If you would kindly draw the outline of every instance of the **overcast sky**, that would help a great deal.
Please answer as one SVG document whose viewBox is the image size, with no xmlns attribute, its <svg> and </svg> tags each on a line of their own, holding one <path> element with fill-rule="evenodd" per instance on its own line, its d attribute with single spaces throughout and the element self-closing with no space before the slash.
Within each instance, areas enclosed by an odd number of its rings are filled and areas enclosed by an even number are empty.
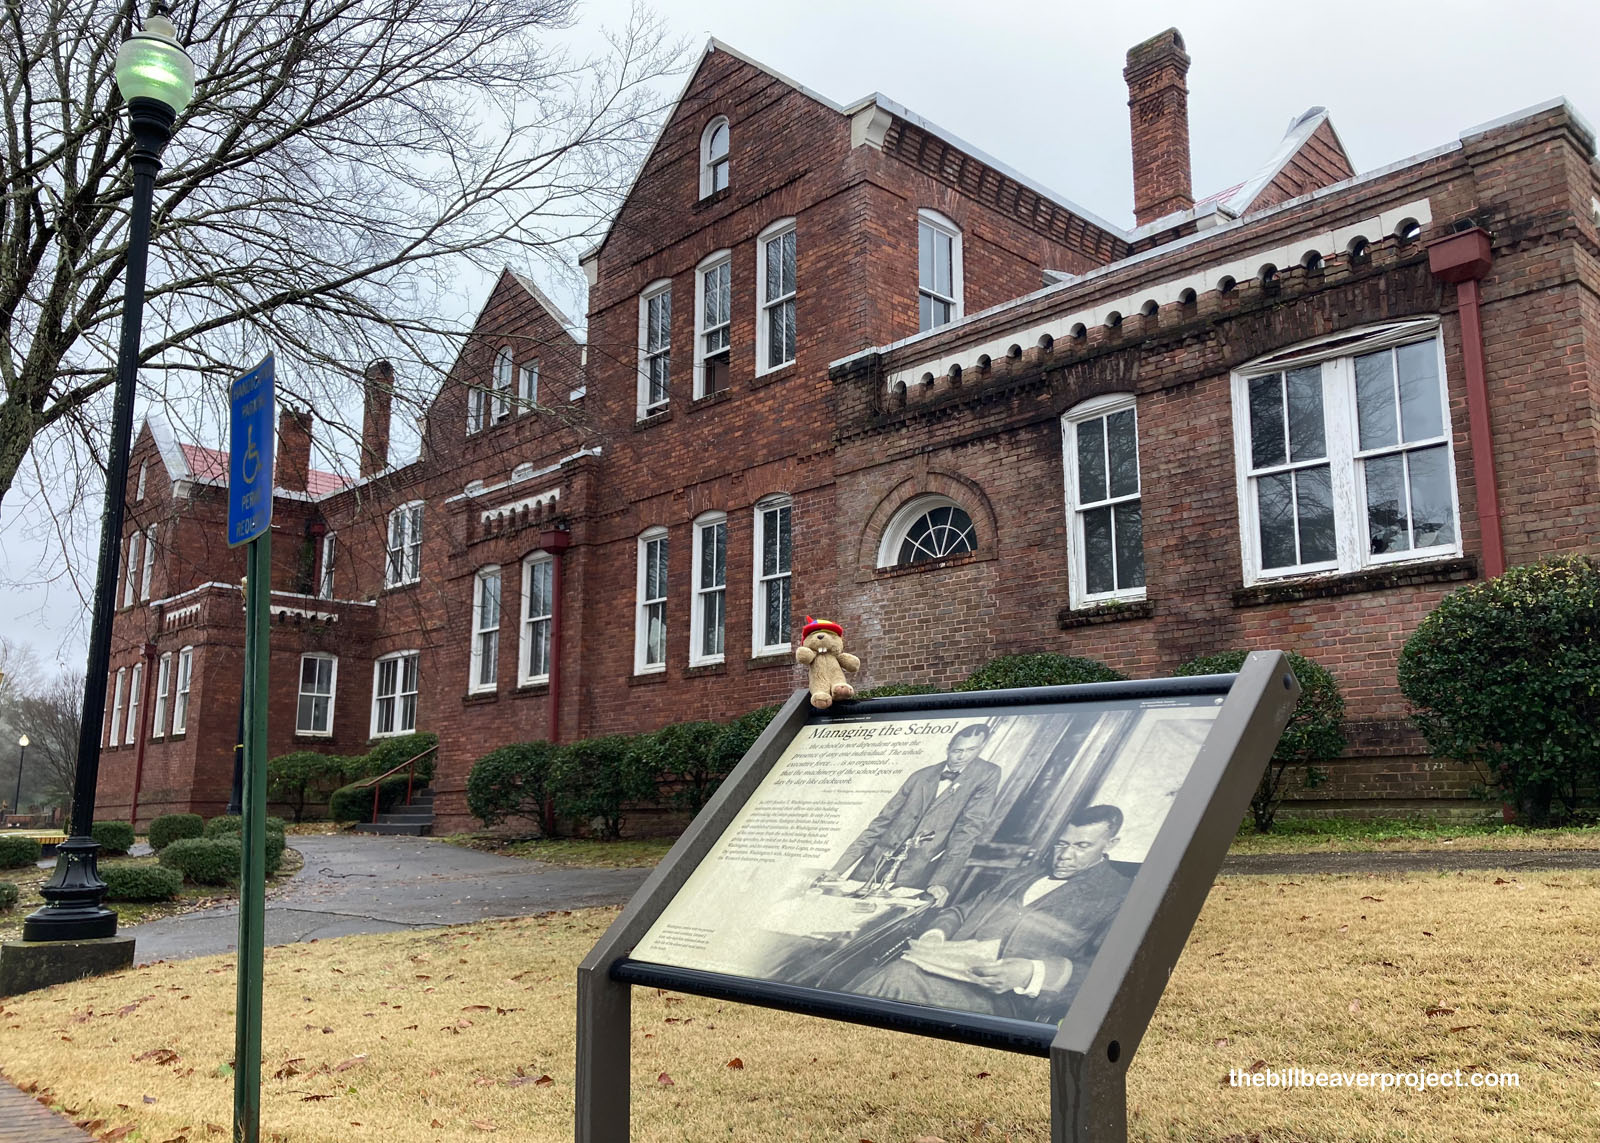
<svg viewBox="0 0 1600 1143">
<path fill-rule="evenodd" d="M 1244 180 L 1268 157 L 1290 121 L 1311 105 L 1326 105 L 1357 170 L 1369 170 L 1455 140 L 1464 129 L 1564 94 L 1591 123 L 1600 122 L 1599 11 L 1581 0 L 1508 3 L 1344 0 L 1339 3 L 1105 3 L 944 0 L 812 0 L 788 6 L 747 0 L 668 0 L 655 6 L 696 55 L 710 34 L 838 103 L 878 91 L 1115 224 L 1132 226 L 1127 96 L 1121 73 L 1128 47 L 1172 25 L 1182 31 L 1192 63 L 1188 81 L 1194 191 L 1198 197 Z M 46 663 L 80 661 L 85 630 L 79 593 L 68 585 L 34 586 L 42 549 L 20 540 L 9 503 L 0 527 L 0 630 L 33 645 Z M 623 23 L 630 0 L 591 0 L 582 17 L 590 25 Z M 476 311 L 484 286 L 462 306 Z"/>
</svg>

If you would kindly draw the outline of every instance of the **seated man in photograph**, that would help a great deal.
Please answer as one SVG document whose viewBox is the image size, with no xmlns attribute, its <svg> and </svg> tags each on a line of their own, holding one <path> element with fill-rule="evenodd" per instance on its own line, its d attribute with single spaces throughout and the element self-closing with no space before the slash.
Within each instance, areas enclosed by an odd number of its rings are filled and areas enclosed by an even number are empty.
<svg viewBox="0 0 1600 1143">
<path fill-rule="evenodd" d="M 984 724 L 972 724 L 958 731 L 948 743 L 945 761 L 908 774 L 900 788 L 833 866 L 829 878 L 889 882 L 893 885 L 926 890 L 938 907 L 945 904 L 993 808 L 1001 772 L 997 765 L 979 756 L 991 730 Z"/>
<path fill-rule="evenodd" d="M 1132 881 L 1107 860 L 1104 853 L 1117 842 L 1124 814 L 1114 805 L 1093 805 L 1080 810 L 1069 819 L 1043 862 L 1011 875 L 994 887 L 935 914 L 928 928 L 908 945 L 904 955 L 850 985 L 846 991 L 932 1006 L 1053 1023 L 1063 1018 L 1110 925 L 1124 901 Z M 982 942 L 998 947 L 991 954 Z"/>
</svg>

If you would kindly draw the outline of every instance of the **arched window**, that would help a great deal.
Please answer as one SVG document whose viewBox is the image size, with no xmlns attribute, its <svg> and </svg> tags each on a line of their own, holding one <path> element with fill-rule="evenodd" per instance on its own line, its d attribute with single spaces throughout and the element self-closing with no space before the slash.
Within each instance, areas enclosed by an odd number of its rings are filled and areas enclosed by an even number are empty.
<svg viewBox="0 0 1600 1143">
<path fill-rule="evenodd" d="M 701 142 L 700 187 L 700 197 L 704 198 L 727 187 L 729 183 L 729 162 L 730 132 L 728 118 L 720 116 L 709 122 L 703 133 Z"/>
<path fill-rule="evenodd" d="M 905 567 L 977 550 L 976 530 L 968 512 L 947 497 L 930 494 L 915 498 L 900 510 L 890 522 L 879 547 L 879 567 Z"/>
</svg>

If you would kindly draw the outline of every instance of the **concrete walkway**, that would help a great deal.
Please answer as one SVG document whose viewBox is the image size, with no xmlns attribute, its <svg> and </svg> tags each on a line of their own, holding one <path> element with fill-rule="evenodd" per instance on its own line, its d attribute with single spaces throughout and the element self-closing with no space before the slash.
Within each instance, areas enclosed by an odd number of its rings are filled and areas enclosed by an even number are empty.
<svg viewBox="0 0 1600 1143">
<path fill-rule="evenodd" d="M 65 1117 L 53 1111 L 9 1083 L 0 1082 L 0 1143 L 79 1143 L 92 1141 L 94 1137 L 76 1126 Z"/>
<path fill-rule="evenodd" d="M 266 944 L 277 945 L 352 935 L 459 924 L 486 919 L 625 902 L 645 880 L 649 869 L 590 869 L 562 867 L 488 854 L 424 838 L 348 834 L 292 837 L 289 844 L 303 855 L 304 867 L 288 884 L 272 891 L 266 906 Z M 232 952 L 237 942 L 238 908 L 226 906 L 133 926 L 121 931 L 136 938 L 136 964 Z"/>
</svg>

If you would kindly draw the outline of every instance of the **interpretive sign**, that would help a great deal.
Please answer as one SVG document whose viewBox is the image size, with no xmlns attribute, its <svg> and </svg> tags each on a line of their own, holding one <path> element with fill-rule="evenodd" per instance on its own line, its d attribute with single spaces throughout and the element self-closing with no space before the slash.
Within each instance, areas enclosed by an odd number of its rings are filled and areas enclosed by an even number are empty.
<svg viewBox="0 0 1600 1143">
<path fill-rule="evenodd" d="M 798 691 L 579 970 L 579 1141 L 627 1140 L 627 987 L 643 983 L 1051 1057 L 1056 1139 L 1120 1140 L 1126 1136 L 1122 1076 L 1299 692 L 1281 653 L 1252 654 L 1239 675 L 871 700 L 813 711 Z"/>
</svg>

